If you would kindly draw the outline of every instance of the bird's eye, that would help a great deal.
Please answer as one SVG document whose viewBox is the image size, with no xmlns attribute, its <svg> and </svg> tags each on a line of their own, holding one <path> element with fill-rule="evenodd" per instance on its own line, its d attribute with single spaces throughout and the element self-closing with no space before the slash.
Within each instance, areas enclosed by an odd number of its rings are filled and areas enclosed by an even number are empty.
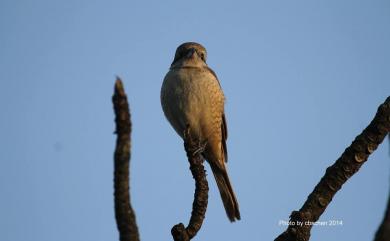
<svg viewBox="0 0 390 241">
<path fill-rule="evenodd" d="M 201 59 L 205 62 L 205 57 L 204 53 L 201 53 L 200 55 Z"/>
<path fill-rule="evenodd" d="M 180 58 L 186 55 L 186 51 L 180 51 L 180 56 L 179 54 Z"/>
</svg>

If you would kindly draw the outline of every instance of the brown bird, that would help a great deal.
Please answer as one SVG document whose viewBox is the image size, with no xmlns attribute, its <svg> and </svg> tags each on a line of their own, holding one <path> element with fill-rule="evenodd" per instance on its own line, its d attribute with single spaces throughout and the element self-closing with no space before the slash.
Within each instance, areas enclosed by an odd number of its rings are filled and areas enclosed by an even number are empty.
<svg viewBox="0 0 390 241">
<path fill-rule="evenodd" d="M 169 71 L 166 75 L 163 82 L 161 92 L 161 102 L 164 113 L 166 117 L 177 133 L 183 138 L 184 131 L 189 126 L 191 137 L 201 143 L 205 143 L 205 147 L 202 154 L 210 165 L 216 181 L 229 220 L 233 222 L 240 219 L 240 215 L 238 203 L 228 176 L 225 162 L 227 162 L 227 149 L 226 145 L 227 133 L 227 128 L 224 110 L 224 95 L 217 77 L 213 70 L 208 67 L 206 63 L 207 52 L 203 46 L 197 43 L 191 42 L 181 44 L 177 49 Z"/>
</svg>

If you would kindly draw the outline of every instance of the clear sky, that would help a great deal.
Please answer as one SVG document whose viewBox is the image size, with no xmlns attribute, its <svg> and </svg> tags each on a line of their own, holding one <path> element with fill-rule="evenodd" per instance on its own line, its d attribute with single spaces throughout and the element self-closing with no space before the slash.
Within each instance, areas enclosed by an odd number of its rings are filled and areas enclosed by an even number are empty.
<svg viewBox="0 0 390 241">
<path fill-rule="evenodd" d="M 210 191 L 208 208 L 204 225 L 195 240 L 272 240 L 287 227 L 278 224 L 280 220 L 287 220 L 291 211 L 300 208 L 325 171 L 372 119 L 378 107 L 390 93 L 390 2 L 369 0 L 287 1 L 106 1 L 0 0 L 0 9 L 0 241 L 33 241 L 118 240 L 113 207 L 113 184 L 114 118 L 111 99 L 116 74 L 123 78 L 131 106 L 134 130 L 131 169 L 131 192 L 142 241 L 171 240 L 170 229 L 175 223 L 188 222 L 191 209 L 194 185 L 181 140 L 165 119 L 160 104 L 160 88 L 178 45 L 187 41 L 200 42 L 208 49 L 208 64 L 218 75 L 227 98 L 226 111 L 229 133 L 229 172 L 241 207 L 242 221 L 232 224 L 227 220 L 213 177 L 209 175 Z M 312 240 L 371 240 L 382 218 L 389 189 L 389 147 L 387 139 L 336 196 L 320 220 L 341 220 L 344 225 L 312 228 Z"/>
</svg>

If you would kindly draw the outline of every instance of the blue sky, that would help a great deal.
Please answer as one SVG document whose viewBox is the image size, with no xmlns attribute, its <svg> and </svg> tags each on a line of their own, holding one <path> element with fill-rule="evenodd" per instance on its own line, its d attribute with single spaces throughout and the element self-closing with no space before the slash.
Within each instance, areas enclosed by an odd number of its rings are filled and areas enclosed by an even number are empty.
<svg viewBox="0 0 390 241">
<path fill-rule="evenodd" d="M 194 187 L 181 141 L 165 119 L 161 109 L 159 96 L 162 80 L 168 69 L 178 45 L 187 41 L 200 41 L 208 50 L 208 64 L 218 75 L 225 93 L 228 128 L 229 172 L 241 207 L 242 221 L 232 224 L 227 219 L 213 179 L 209 174 L 210 194 L 205 223 L 195 240 L 271 240 L 287 228 L 277 223 L 287 219 L 292 210 L 299 209 L 325 171 L 372 119 L 378 107 L 390 93 L 390 3 L 386 1 L 195 1 L 18 1 L 1 0 L 0 5 L 0 129 L 0 241 L 37 240 L 41 241 L 118 240 L 113 207 L 113 184 L 114 118 L 111 99 L 116 74 L 122 77 L 130 102 L 134 127 L 131 169 L 131 191 L 142 240 L 171 240 L 170 228 L 178 222 L 188 223 Z M 312 240 L 371 240 L 382 218 L 389 189 L 389 145 L 387 139 L 335 197 L 320 220 L 341 220 L 344 224 L 332 227 L 313 227 Z"/>
</svg>

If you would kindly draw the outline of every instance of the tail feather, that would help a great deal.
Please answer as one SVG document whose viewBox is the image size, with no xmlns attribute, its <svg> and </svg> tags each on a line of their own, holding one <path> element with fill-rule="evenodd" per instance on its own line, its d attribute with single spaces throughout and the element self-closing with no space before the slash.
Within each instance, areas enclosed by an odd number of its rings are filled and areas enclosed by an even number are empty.
<svg viewBox="0 0 390 241">
<path fill-rule="evenodd" d="M 226 170 L 222 169 L 214 165 L 210 165 L 213 173 L 220 193 L 225 209 L 227 215 L 230 221 L 233 222 L 241 219 L 240 215 L 239 206 L 235 195 L 233 190 Z"/>
</svg>

